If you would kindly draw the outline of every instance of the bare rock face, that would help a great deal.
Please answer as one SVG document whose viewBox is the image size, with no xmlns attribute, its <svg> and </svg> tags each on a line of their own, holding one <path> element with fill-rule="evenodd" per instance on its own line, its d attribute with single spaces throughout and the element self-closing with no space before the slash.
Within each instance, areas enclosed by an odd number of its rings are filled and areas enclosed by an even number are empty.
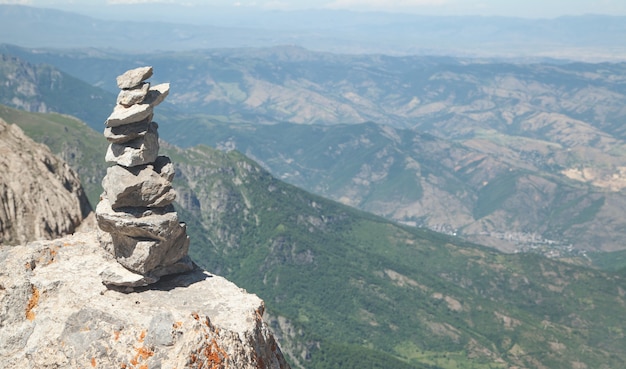
<svg viewBox="0 0 626 369">
<path fill-rule="evenodd" d="M 161 103 L 169 93 L 169 82 L 151 88 L 145 80 L 153 74 L 152 67 L 143 67 L 125 72 L 116 79 L 121 90 L 113 112 L 106 121 L 104 135 L 110 143 L 104 160 L 117 164 L 109 169 L 102 182 L 104 192 L 96 209 L 96 217 L 100 231 L 99 242 L 126 270 L 112 269 L 102 272 L 102 279 L 105 285 L 132 288 L 154 283 L 165 275 L 185 272 L 192 269 L 193 264 L 187 255 L 190 242 L 186 232 L 186 226 L 180 222 L 172 204 L 176 196 L 172 186 L 174 168 L 168 157 L 158 156 L 158 125 L 151 121 L 154 107 Z"/>
<path fill-rule="evenodd" d="M 64 162 L 53 154 L 46 146 L 36 143 L 26 136 L 18 126 L 8 124 L 0 118 L 0 244 L 15 244 L 40 239 L 51 239 L 73 233 L 91 209 L 77 174 Z"/>
<path fill-rule="evenodd" d="M 107 173 L 103 181 L 103 187 L 107 189 L 106 195 L 111 207 L 115 209 L 129 206 L 139 207 L 143 206 L 150 207 L 163 207 L 172 203 L 176 199 L 176 194 L 172 187 L 172 180 L 174 176 L 174 168 L 169 158 L 162 156 L 156 159 L 154 163 L 128 168 L 119 165 L 108 168 Z"/>
<path fill-rule="evenodd" d="M 164 277 L 158 282 L 131 293 L 106 288 L 98 275 L 112 271 L 127 272 L 111 255 L 99 246 L 95 232 L 80 233 L 53 241 L 39 241 L 15 247 L 0 247 L 0 367 L 4 369 L 55 368 L 205 368 L 224 369 L 289 368 L 276 341 L 262 318 L 264 308 L 263 301 L 221 277 L 210 274 L 197 268 L 187 273 Z"/>
</svg>

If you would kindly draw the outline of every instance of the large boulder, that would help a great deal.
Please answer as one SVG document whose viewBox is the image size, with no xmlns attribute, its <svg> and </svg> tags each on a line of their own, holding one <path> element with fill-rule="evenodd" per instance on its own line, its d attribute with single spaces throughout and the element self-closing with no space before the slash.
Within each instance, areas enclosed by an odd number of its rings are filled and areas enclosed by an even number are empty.
<svg viewBox="0 0 626 369">
<path fill-rule="evenodd" d="M 59 368 L 192 368 L 283 369 L 289 368 L 274 337 L 262 317 L 264 310 L 263 301 L 223 278 L 197 268 L 187 273 L 168 276 L 142 290 L 127 293 L 119 289 L 108 289 L 101 282 L 100 274 L 117 269 L 121 275 L 127 271 L 99 246 L 95 233 L 80 233 L 53 241 L 41 241 L 9 248 L 0 248 L 0 367 L 4 369 Z"/>
</svg>

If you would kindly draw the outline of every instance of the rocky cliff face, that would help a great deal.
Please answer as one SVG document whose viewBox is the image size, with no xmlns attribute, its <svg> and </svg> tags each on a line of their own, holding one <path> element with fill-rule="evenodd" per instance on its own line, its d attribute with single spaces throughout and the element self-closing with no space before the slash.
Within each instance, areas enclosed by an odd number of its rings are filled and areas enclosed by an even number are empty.
<svg viewBox="0 0 626 369">
<path fill-rule="evenodd" d="M 0 248 L 0 367 L 5 369 L 20 368 L 246 368 L 289 368 L 274 338 L 262 318 L 264 307 L 262 300 L 221 277 L 209 274 L 197 268 L 191 272 L 162 278 L 159 282 L 131 293 L 108 289 L 102 284 L 99 272 L 113 268 L 122 268 L 98 243 L 95 232 L 86 232 L 51 241 L 37 241 L 27 245 Z"/>
<path fill-rule="evenodd" d="M 18 126 L 10 125 L 0 118 L 0 191 L 0 244 L 15 244 L 40 239 L 51 239 L 72 233 L 91 210 L 89 203 L 77 175 L 65 162 L 53 155 L 46 146 L 36 143 L 26 136 Z"/>
</svg>

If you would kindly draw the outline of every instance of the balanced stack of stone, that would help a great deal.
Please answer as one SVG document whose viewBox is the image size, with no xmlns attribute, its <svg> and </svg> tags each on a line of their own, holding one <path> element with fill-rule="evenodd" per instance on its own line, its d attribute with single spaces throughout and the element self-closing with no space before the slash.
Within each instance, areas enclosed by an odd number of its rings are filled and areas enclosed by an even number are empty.
<svg viewBox="0 0 626 369">
<path fill-rule="evenodd" d="M 117 85 L 121 89 L 113 112 L 106 121 L 104 135 L 110 143 L 104 160 L 117 164 L 109 168 L 102 182 L 104 190 L 96 210 L 100 244 L 125 268 L 105 271 L 101 274 L 104 284 L 131 287 L 144 286 L 155 282 L 164 275 L 185 272 L 194 268 L 187 255 L 189 244 L 185 224 L 180 222 L 172 204 L 176 196 L 172 186 L 174 169 L 169 157 L 158 156 L 158 124 L 152 121 L 154 107 L 161 103 L 169 92 L 169 83 L 152 86 L 146 80 L 152 76 L 153 67 L 143 67 L 128 71 L 117 77 Z"/>
</svg>

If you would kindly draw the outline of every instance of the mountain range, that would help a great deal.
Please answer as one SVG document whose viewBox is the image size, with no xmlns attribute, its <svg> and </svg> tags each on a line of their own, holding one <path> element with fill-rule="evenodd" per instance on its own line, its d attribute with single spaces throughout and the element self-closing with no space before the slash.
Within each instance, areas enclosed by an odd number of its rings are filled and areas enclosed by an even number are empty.
<svg viewBox="0 0 626 369">
<path fill-rule="evenodd" d="M 267 318 L 292 366 L 299 368 L 443 368 L 458 367 L 499 368 L 516 366 L 525 368 L 620 367 L 626 360 L 623 316 L 626 312 L 624 269 L 608 272 L 561 262 L 530 253 L 506 254 L 427 230 L 404 226 L 306 192 L 275 178 L 253 161 L 236 151 L 224 152 L 203 145 L 182 149 L 163 142 L 161 151 L 172 159 L 176 166 L 175 186 L 178 193 L 180 215 L 187 223 L 192 242 L 190 254 L 197 263 L 263 298 L 267 307 Z M 66 157 L 69 145 L 75 137 L 90 137 L 97 133 L 70 117 L 47 113 L 29 113 L 5 107 L 0 112 L 3 118 L 21 126 L 35 138 L 56 141 L 58 153 Z M 89 151 L 103 152 L 99 144 L 74 147 L 74 164 L 91 155 Z"/>
<path fill-rule="evenodd" d="M 626 17 L 602 15 L 569 16 L 550 19 L 531 19 L 506 17 L 454 16 L 428 16 L 374 12 L 361 12 L 333 10 L 273 11 L 246 10 L 243 6 L 234 11 L 210 7 L 186 7 L 179 4 L 154 2 L 116 5 L 110 3 L 102 7 L 73 3 L 70 8 L 83 10 L 84 15 L 66 11 L 5 4 L 0 5 L 0 42 L 32 47 L 77 48 L 90 47 L 121 50 L 131 52 L 196 50 L 210 48 L 270 47 L 288 45 L 295 45 L 318 51 L 355 54 L 420 55 L 451 55 L 473 57 L 522 58 L 527 60 L 548 59 L 564 59 L 594 61 L 608 61 L 625 60 L 624 34 L 626 34 Z"/>
<path fill-rule="evenodd" d="M 237 149 L 260 163 L 275 176 L 310 191 L 407 224 L 429 228 L 508 251 L 532 250 L 555 256 L 570 256 L 590 250 L 623 250 L 624 224 L 625 149 L 623 124 L 626 83 L 623 77 L 626 64 L 545 63 L 533 64 L 491 63 L 443 57 L 397 57 L 340 55 L 317 53 L 297 48 L 213 50 L 190 53 L 126 54 L 82 50 L 62 51 L 20 48 L 6 45 L 0 49 L 30 63 L 45 63 L 73 73 L 90 84 L 113 91 L 116 70 L 148 60 L 172 82 L 171 101 L 156 118 L 164 124 L 160 131 L 164 139 L 183 148 L 205 143 L 226 150 Z M 18 107 L 13 101 L 26 101 L 21 90 L 36 91 L 34 99 L 76 95 L 98 101 L 108 95 L 105 91 L 92 92 L 92 85 L 70 91 L 37 89 L 37 78 L 29 78 L 29 85 L 9 84 L 2 102 Z M 93 128 L 100 131 L 107 114 L 90 110 L 90 101 L 83 102 L 79 114 Z M 7 71 L 21 68 L 23 76 L 36 75 L 39 66 L 4 57 Z M 71 107 L 59 112 L 77 115 Z"/>
<path fill-rule="evenodd" d="M 356 368 L 444 369 L 453 368 L 620 368 L 625 364 L 626 256 L 624 245 L 624 104 L 626 97 L 625 63 L 586 63 L 542 58 L 555 55 L 597 60 L 619 60 L 623 47 L 622 17 L 577 17 L 540 21 L 509 19 L 406 18 L 404 24 L 392 14 L 387 22 L 400 25 L 393 33 L 382 32 L 390 28 L 351 13 L 332 15 L 354 19 L 344 24 L 332 18 L 311 28 L 302 23 L 297 32 L 286 34 L 280 25 L 230 29 L 211 26 L 104 20 L 27 7 L 1 5 L 0 14 L 0 52 L 0 117 L 46 145 L 75 168 L 92 203 L 97 202 L 105 170 L 103 124 L 115 101 L 115 76 L 134 66 L 152 65 L 159 76 L 152 83 L 171 82 L 171 93 L 155 118 L 162 136 L 161 150 L 176 166 L 177 211 L 189 229 L 192 259 L 208 271 L 224 276 L 265 300 L 267 318 L 293 368 L 315 369 Z M 489 59 L 466 56 L 489 56 L 512 36 L 518 37 L 507 53 Z M 404 55 L 433 47 L 442 56 Z M 242 40 L 270 48 L 231 48 Z M 331 54 L 333 37 L 341 42 L 343 54 Z M 291 36 L 297 46 L 275 46 Z M 379 55 L 389 45 L 399 56 Z M 379 50 L 371 54 L 348 54 L 354 51 Z M 317 44 L 322 52 L 303 48 Z M 189 49 L 222 46 L 226 49 Z M 2 283 L 0 297 L 8 295 Z"/>
</svg>

